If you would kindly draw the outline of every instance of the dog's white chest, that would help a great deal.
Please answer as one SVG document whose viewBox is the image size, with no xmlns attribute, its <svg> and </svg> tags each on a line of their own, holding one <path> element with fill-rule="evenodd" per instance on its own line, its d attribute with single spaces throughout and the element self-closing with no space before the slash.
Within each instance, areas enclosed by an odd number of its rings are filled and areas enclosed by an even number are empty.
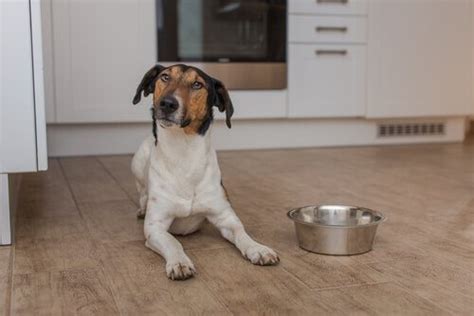
<svg viewBox="0 0 474 316">
<path fill-rule="evenodd" d="M 189 152 L 173 155 L 163 153 L 162 148 L 158 145 L 151 156 L 150 172 L 148 181 L 149 185 L 150 198 L 156 198 L 156 203 L 169 203 L 172 207 L 173 215 L 177 217 L 185 217 L 201 213 L 206 211 L 206 201 L 210 195 L 217 194 L 220 188 L 220 171 L 217 162 L 215 151 L 211 150 L 204 152 Z"/>
</svg>

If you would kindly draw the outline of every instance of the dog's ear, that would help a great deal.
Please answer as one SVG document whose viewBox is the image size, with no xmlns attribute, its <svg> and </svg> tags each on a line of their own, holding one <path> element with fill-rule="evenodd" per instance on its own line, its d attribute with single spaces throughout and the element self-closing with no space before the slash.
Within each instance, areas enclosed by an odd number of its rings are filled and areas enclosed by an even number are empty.
<svg viewBox="0 0 474 316">
<path fill-rule="evenodd" d="M 215 106 L 219 109 L 220 113 L 225 111 L 226 115 L 226 125 L 231 129 L 231 118 L 234 112 L 233 104 L 232 103 L 228 92 L 226 88 L 222 82 L 218 80 L 213 78 L 212 81 L 213 87 L 212 87 L 214 94 L 214 99 L 213 106 Z"/>
<path fill-rule="evenodd" d="M 142 93 L 143 91 L 143 96 L 146 97 L 150 94 L 154 92 L 154 88 L 156 80 L 159 74 L 165 67 L 161 65 L 158 64 L 146 72 L 136 90 L 136 93 L 132 101 L 134 105 L 135 105 L 140 102 Z"/>
</svg>

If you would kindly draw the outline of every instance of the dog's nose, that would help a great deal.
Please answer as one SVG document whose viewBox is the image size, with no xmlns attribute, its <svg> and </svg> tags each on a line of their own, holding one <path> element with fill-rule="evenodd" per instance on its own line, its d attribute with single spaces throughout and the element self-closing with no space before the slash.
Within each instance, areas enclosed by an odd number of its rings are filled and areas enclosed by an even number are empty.
<svg viewBox="0 0 474 316">
<path fill-rule="evenodd" d="M 160 102 L 160 109 L 166 114 L 170 114 L 174 112 L 178 109 L 179 105 L 178 101 L 175 97 L 171 96 L 166 96 L 168 97 L 164 97 Z"/>
</svg>

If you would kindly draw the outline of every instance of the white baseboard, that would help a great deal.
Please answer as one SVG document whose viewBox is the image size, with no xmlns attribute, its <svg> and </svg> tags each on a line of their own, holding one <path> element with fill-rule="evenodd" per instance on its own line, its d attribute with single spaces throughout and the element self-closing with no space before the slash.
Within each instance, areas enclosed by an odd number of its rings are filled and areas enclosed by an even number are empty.
<svg viewBox="0 0 474 316">
<path fill-rule="evenodd" d="M 310 147 L 376 145 L 447 142 L 460 142 L 464 140 L 466 119 L 462 117 L 452 118 L 436 119 L 437 122 L 441 121 L 445 122 L 445 131 L 444 135 L 426 136 L 392 137 L 381 138 L 377 137 L 377 124 L 380 120 L 352 119 L 281 119 L 259 120 L 234 120 L 232 129 L 228 131 L 223 121 L 216 121 L 212 129 L 213 144 L 216 149 L 222 150 L 283 148 Z M 135 152 L 143 139 L 151 132 L 151 123 L 129 123 L 127 124 L 76 124 L 48 125 L 48 151 L 50 157 L 85 155 L 124 154 Z M 409 122 L 423 122 L 423 119 L 410 119 Z M 400 123 L 406 120 L 395 120 Z"/>
</svg>

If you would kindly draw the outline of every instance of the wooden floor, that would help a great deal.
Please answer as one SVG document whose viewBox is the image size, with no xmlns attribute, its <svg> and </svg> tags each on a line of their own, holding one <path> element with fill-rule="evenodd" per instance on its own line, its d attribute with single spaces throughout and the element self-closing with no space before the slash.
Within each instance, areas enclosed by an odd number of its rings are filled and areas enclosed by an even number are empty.
<svg viewBox="0 0 474 316">
<path fill-rule="evenodd" d="M 252 266 L 210 226 L 195 234 L 179 239 L 196 266 L 198 274 L 193 280 L 174 282 L 166 279 L 163 259 L 143 246 L 142 221 L 136 218 L 137 198 L 130 170 L 130 156 L 50 159 L 48 172 L 23 176 L 19 209 L 16 215 L 16 245 L 0 248 L 0 291 L 3 314 L 21 315 L 92 314 L 102 315 L 259 314 L 292 314 L 465 315 L 474 314 L 474 143 L 472 139 L 464 144 L 431 145 L 224 152 L 219 153 L 220 164 L 233 205 L 251 236 L 279 251 L 281 263 L 275 267 Z M 305 252 L 297 246 L 292 223 L 286 217 L 286 212 L 293 207 L 315 203 L 340 203 L 366 206 L 383 211 L 389 219 L 379 228 L 375 249 L 364 255 L 345 257 L 323 256 Z"/>
</svg>

